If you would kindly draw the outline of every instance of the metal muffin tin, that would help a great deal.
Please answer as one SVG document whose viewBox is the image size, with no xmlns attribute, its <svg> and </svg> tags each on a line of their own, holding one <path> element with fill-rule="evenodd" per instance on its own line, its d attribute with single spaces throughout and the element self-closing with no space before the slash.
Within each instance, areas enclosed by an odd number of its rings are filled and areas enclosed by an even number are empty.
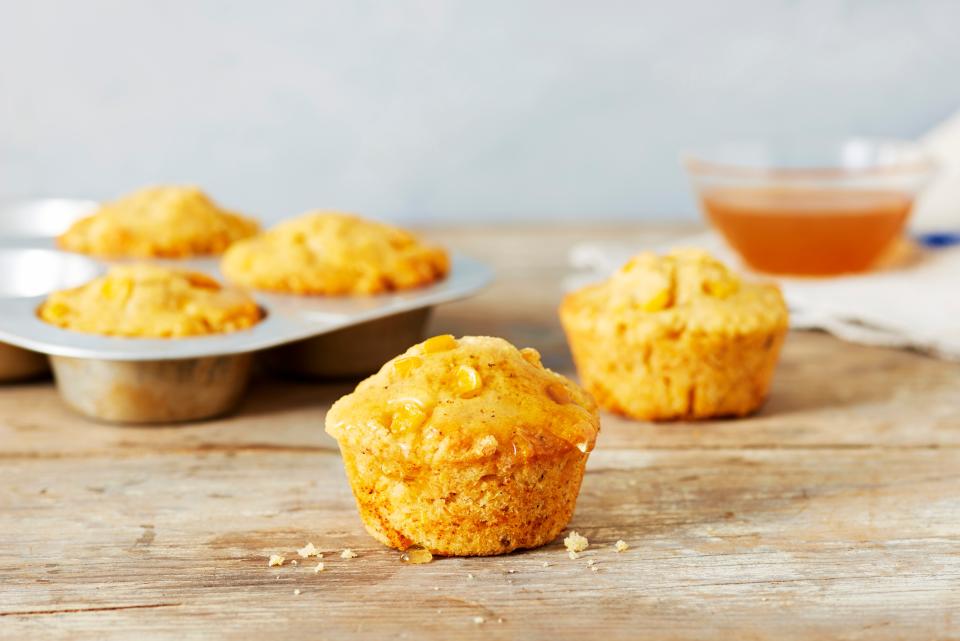
<svg viewBox="0 0 960 641">
<path fill-rule="evenodd" d="M 42 354 L 22 349 L 8 344 L 0 343 L 0 383 L 8 383 L 24 381 L 39 377 L 50 371 L 47 357 Z"/>
<path fill-rule="evenodd" d="M 57 385 L 63 399 L 79 412 L 96 419 L 128 423 L 151 423 L 195 420 L 227 412 L 236 405 L 248 380 L 251 353 L 267 350 L 268 361 L 283 371 L 309 376 L 350 376 L 369 372 L 419 339 L 432 306 L 471 296 L 492 279 L 491 269 L 466 256 L 453 253 L 451 271 L 446 279 L 426 287 L 374 296 L 332 297 L 284 295 L 258 291 L 248 291 L 266 315 L 262 321 L 248 330 L 205 336 L 170 339 L 120 338 L 69 331 L 39 320 L 36 311 L 49 292 L 85 282 L 107 270 L 108 262 L 55 250 L 52 238 L 5 234 L 2 221 L 11 216 L 0 210 L 0 341 L 25 350 L 50 355 Z M 224 283 L 217 257 L 156 262 L 207 273 Z M 54 230 L 51 225 L 38 225 L 54 234 L 63 229 L 68 220 Z"/>
<path fill-rule="evenodd" d="M 264 359 L 269 369 L 292 376 L 311 378 L 347 378 L 360 376 L 377 371 L 384 362 L 422 340 L 432 308 L 426 307 L 383 318 L 365 322 L 319 336 L 277 347 L 264 352 Z"/>
<path fill-rule="evenodd" d="M 79 284 L 86 279 L 83 268 L 75 263 L 60 263 L 59 267 L 68 269 L 69 273 L 48 268 L 43 252 L 31 248 L 49 245 L 48 239 L 57 234 L 76 219 L 93 211 L 97 207 L 94 201 L 56 199 L 0 200 L 0 299 L 45 294 L 54 290 Z M 0 383 L 11 383 L 33 379 L 49 373 L 49 365 L 46 355 L 30 351 L 5 343 L 0 343 Z M 71 273 L 76 274 L 81 279 L 71 278 Z"/>
</svg>

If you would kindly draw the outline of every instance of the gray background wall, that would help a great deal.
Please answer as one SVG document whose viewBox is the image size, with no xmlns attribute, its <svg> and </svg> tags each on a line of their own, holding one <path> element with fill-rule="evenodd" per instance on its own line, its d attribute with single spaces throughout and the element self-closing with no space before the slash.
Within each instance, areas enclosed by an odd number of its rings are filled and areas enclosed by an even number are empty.
<svg viewBox="0 0 960 641">
<path fill-rule="evenodd" d="M 729 138 L 845 134 L 919 135 L 960 106 L 960 2 L 857 0 L 672 0 L 668 2 L 374 1 L 0 0 L 0 195 L 78 195 L 106 198 L 145 183 L 197 182 L 223 202 L 270 219 L 318 206 L 346 208 L 396 219 L 471 220 L 694 216 L 695 209 L 676 157 L 681 148 Z"/>
</svg>

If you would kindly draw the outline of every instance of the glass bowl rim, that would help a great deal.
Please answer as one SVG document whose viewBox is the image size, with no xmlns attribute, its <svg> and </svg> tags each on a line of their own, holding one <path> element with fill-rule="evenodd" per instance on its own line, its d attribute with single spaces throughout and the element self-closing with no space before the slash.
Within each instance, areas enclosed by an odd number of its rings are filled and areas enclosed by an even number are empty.
<svg viewBox="0 0 960 641">
<path fill-rule="evenodd" d="M 906 152 L 912 158 L 900 162 L 886 163 L 876 162 L 859 167 L 845 167 L 824 163 L 796 166 L 778 166 L 774 163 L 767 164 L 725 161 L 709 159 L 710 152 L 725 148 L 749 145 L 775 149 L 777 145 L 760 139 L 735 139 L 704 147 L 681 151 L 680 160 L 692 177 L 711 176 L 738 178 L 817 179 L 846 179 L 858 177 L 890 177 L 908 175 L 929 175 L 936 172 L 938 164 L 925 148 L 916 141 L 904 139 L 851 136 L 832 140 L 832 144 L 838 147 L 843 144 L 860 143 L 874 147 L 887 146 Z"/>
</svg>

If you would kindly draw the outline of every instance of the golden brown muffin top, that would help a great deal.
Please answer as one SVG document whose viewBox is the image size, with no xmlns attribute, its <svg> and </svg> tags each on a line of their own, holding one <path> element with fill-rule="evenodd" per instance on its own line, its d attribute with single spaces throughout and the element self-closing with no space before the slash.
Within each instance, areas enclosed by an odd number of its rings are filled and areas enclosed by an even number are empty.
<svg viewBox="0 0 960 641">
<path fill-rule="evenodd" d="M 449 258 L 443 249 L 423 244 L 412 234 L 402 229 L 347 213 L 329 211 L 309 213 L 282 223 L 261 235 L 236 244 L 224 255 L 221 269 L 231 281 L 254 288 L 301 294 L 369 294 L 421 286 L 443 278 L 449 270 Z"/>
<path fill-rule="evenodd" d="M 251 327 L 261 320 L 261 313 L 253 299 L 241 292 L 224 288 L 206 274 L 145 264 L 113 266 L 107 274 L 79 287 L 52 293 L 39 309 L 40 319 L 67 329 L 88 333 L 116 336 L 150 338 L 170 338 L 230 332 Z"/>
<path fill-rule="evenodd" d="M 104 205 L 95 213 L 76 222 L 58 238 L 58 245 L 64 249 L 109 258 L 138 258 L 161 257 L 174 258 L 222 253 L 233 242 L 254 235 L 260 229 L 256 222 L 218 207 L 209 197 L 196 187 L 160 186 L 141 189 L 118 200 Z"/>
<path fill-rule="evenodd" d="M 644 335 L 664 333 L 670 335 L 687 330 L 738 334 L 785 325 L 788 319 L 787 310 L 779 289 L 775 284 L 747 283 L 704 250 L 680 249 L 664 255 L 644 252 L 631 259 L 607 281 L 587 287 L 567 295 L 560 310 L 567 321 L 586 323 L 625 334 L 636 333 Z"/>
<path fill-rule="evenodd" d="M 519 350 L 501 338 L 440 335 L 422 342 L 385 364 L 379 372 L 360 383 L 354 392 L 339 399 L 327 414 L 326 431 L 344 445 L 379 452 L 381 457 L 428 465 L 439 462 L 468 462 L 500 456 L 522 461 L 579 448 L 582 452 L 592 451 L 600 424 L 596 404 L 588 394 L 568 379 L 543 367 L 536 349 Z"/>
</svg>

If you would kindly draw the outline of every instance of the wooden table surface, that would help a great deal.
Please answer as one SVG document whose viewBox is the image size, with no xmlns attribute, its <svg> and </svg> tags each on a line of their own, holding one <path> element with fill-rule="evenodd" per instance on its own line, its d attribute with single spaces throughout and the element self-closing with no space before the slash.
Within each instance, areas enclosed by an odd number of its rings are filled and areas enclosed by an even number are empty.
<svg viewBox="0 0 960 641">
<path fill-rule="evenodd" d="M 769 402 L 759 416 L 737 421 L 651 425 L 605 416 L 571 527 L 590 538 L 591 546 L 579 561 L 567 558 L 561 540 L 537 550 L 496 558 L 444 559 L 414 567 L 364 534 L 333 441 L 323 433 L 324 410 L 351 385 L 258 380 L 237 415 L 208 423 L 162 428 L 115 427 L 90 423 L 64 409 L 49 382 L 0 387 L 0 638 L 132 638 L 457 639 L 960 639 L 960 366 L 907 352 L 850 345 L 818 333 L 790 334 Z M 568 248 L 580 238 L 653 240 L 652 230 L 611 228 L 595 231 L 502 229 L 443 231 L 433 236 L 496 265 L 499 280 L 479 297 L 439 309 L 432 331 L 496 335 L 542 350 L 547 366 L 571 373 L 570 359 L 555 315 Z M 308 540 L 325 552 L 325 571 L 314 574 L 313 563 L 267 567 L 268 555 L 294 552 Z M 631 545 L 622 555 L 612 548 L 619 538 Z M 343 547 L 357 551 L 357 559 L 340 559 Z"/>
</svg>

